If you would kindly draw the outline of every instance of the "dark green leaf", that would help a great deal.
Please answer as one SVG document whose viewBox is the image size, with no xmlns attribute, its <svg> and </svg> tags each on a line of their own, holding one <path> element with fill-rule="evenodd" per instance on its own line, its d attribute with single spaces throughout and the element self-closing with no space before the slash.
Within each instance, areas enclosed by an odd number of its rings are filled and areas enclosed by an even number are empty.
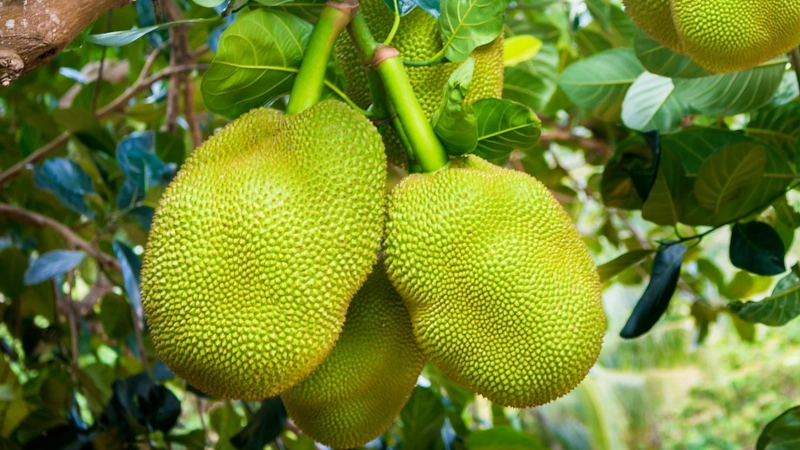
<svg viewBox="0 0 800 450">
<path fill-rule="evenodd" d="M 535 113 L 526 106 L 510 100 L 500 99 L 482 99 L 472 105 L 477 119 L 478 133 L 478 143 L 474 153 L 486 159 L 492 160 L 504 158 L 515 149 L 524 150 L 530 150 L 537 144 L 541 134 L 541 123 Z"/>
<path fill-rule="evenodd" d="M 795 406 L 785 411 L 766 425 L 762 431 L 756 443 L 756 450 L 791 450 L 800 447 L 800 406 Z"/>
<path fill-rule="evenodd" d="M 637 29 L 634 40 L 634 48 L 637 56 L 646 70 L 651 73 L 657 75 L 670 78 L 696 78 L 710 76 L 715 74 L 704 69 L 695 63 L 690 57 L 676 53 L 661 44 L 642 31 Z"/>
<path fill-rule="evenodd" d="M 135 254 L 131 248 L 118 240 L 114 240 L 113 245 L 113 250 L 119 261 L 122 268 L 124 286 L 130 302 L 139 318 L 142 319 L 142 312 L 139 285 L 140 281 L 141 259 Z"/>
<path fill-rule="evenodd" d="M 467 441 L 467 450 L 537 450 L 545 448 L 539 440 L 535 436 L 518 431 L 510 426 L 495 426 L 490 429 L 473 432 Z"/>
<path fill-rule="evenodd" d="M 743 320 L 752 323 L 758 323 L 770 326 L 782 326 L 800 315 L 800 280 L 796 273 L 792 272 L 778 282 L 771 295 L 757 302 L 732 302 L 730 306 L 731 312 Z"/>
<path fill-rule="evenodd" d="M 85 253 L 79 251 L 61 250 L 53 250 L 42 255 L 29 266 L 25 271 L 23 280 L 26 285 L 32 285 L 56 278 L 61 276 L 78 265 L 86 257 Z"/>
<path fill-rule="evenodd" d="M 602 176 L 601 185 L 601 192 L 606 206 L 627 209 L 634 209 L 641 208 L 643 200 L 640 192 L 648 192 L 653 185 L 646 182 L 657 174 L 658 162 L 654 158 L 653 147 L 640 135 L 632 135 L 618 144 L 613 157 L 608 162 Z"/>
<path fill-rule="evenodd" d="M 638 302 L 626 324 L 620 334 L 621 337 L 628 339 L 639 337 L 651 329 L 666 310 L 673 295 L 680 275 L 680 271 L 686 249 L 683 244 L 675 244 L 668 246 L 662 243 L 655 257 L 651 274 L 651 278 L 644 293 Z"/>
<path fill-rule="evenodd" d="M 490 43 L 501 34 L 503 24 L 504 2 L 493 0 L 441 0 L 441 14 L 439 18 L 439 28 L 443 42 L 444 56 L 449 60 L 455 62 L 464 61 L 476 47 Z"/>
<path fill-rule="evenodd" d="M 749 192 L 752 187 L 760 181 L 768 160 L 767 153 L 760 145 L 750 142 L 741 142 L 728 145 L 721 148 L 704 161 L 698 172 L 694 189 L 695 197 L 700 204 L 714 214 L 718 214 L 725 206 L 738 200 L 742 196 Z"/>
<path fill-rule="evenodd" d="M 606 281 L 612 278 L 624 270 L 636 264 L 654 252 L 654 249 L 636 249 L 623 254 L 608 262 L 597 267 L 601 281 Z"/>
<path fill-rule="evenodd" d="M 84 200 L 84 195 L 91 194 L 95 192 L 90 178 L 78 164 L 68 158 L 50 158 L 34 169 L 34 180 L 37 187 L 47 190 L 53 193 L 62 205 L 74 211 L 93 219 L 96 214 L 89 209 Z"/>
<path fill-rule="evenodd" d="M 556 91 L 559 66 L 559 53 L 555 45 L 545 42 L 533 59 L 521 62 L 514 66 L 506 67 L 504 72 L 503 91 L 503 98 L 521 103 L 536 111 L 540 111 L 544 109 Z"/>
<path fill-rule="evenodd" d="M 263 401 L 259 409 L 245 427 L 238 433 L 229 440 L 237 449 L 244 450 L 260 450 L 277 438 L 283 430 L 288 416 L 280 397 L 273 397 Z"/>
<path fill-rule="evenodd" d="M 464 100 L 468 92 L 474 69 L 474 59 L 470 57 L 457 69 L 450 76 L 445 86 L 441 105 L 438 110 L 433 113 L 430 120 L 436 134 L 439 138 L 448 154 L 456 156 L 472 152 L 476 147 L 478 140 L 478 130 L 476 118 L 471 106 L 465 104 Z"/>
<path fill-rule="evenodd" d="M 736 267 L 760 275 L 776 275 L 785 271 L 784 255 L 785 251 L 781 238 L 773 228 L 766 223 L 754 221 L 742 224 L 738 223 L 733 226 L 729 250 L 731 263 Z"/>
<path fill-rule="evenodd" d="M 441 400 L 431 389 L 422 387 L 416 386 L 408 402 L 400 413 L 400 418 L 403 424 L 402 433 L 404 446 L 411 449 L 420 450 L 433 450 L 441 439 L 439 431 L 444 422 L 445 412 Z"/>
</svg>

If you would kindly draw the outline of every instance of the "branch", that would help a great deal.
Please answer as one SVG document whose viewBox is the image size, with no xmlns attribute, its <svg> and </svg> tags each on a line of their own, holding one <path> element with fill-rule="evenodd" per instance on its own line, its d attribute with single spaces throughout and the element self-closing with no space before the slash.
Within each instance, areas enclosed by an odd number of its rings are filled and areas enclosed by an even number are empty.
<svg viewBox="0 0 800 450">
<path fill-rule="evenodd" d="M 71 229 L 59 222 L 50 218 L 28 210 L 10 205 L 11 204 L 0 203 L 0 214 L 21 222 L 36 226 L 49 228 L 53 230 L 63 237 L 68 244 L 83 251 L 97 260 L 102 265 L 113 268 L 116 270 L 122 270 L 119 262 L 113 257 L 103 252 L 98 248 L 74 233 Z"/>
<path fill-rule="evenodd" d="M 48 62 L 59 53 L 87 27 L 101 15 L 113 8 L 124 7 L 132 0 L 49 0 L 33 2 L 13 0 L 4 2 L 2 9 L 2 23 L 0 27 L 0 85 L 7 86 L 22 75 Z"/>
<path fill-rule="evenodd" d="M 560 141 L 565 141 L 574 143 L 583 148 L 590 150 L 607 159 L 613 155 L 613 149 L 611 145 L 606 142 L 594 139 L 577 136 L 566 129 L 562 128 L 555 128 L 543 132 L 539 141 L 543 146 L 548 147 L 550 143 Z"/>
<path fill-rule="evenodd" d="M 157 81 L 169 77 L 175 73 L 185 72 L 195 70 L 203 70 L 208 67 L 207 63 L 197 65 L 185 65 L 168 67 L 149 77 L 144 76 L 144 71 L 133 85 L 106 106 L 97 111 L 96 117 L 102 119 L 116 112 L 126 105 L 128 101 Z M 68 141 L 70 136 L 69 132 L 64 132 L 10 168 L 0 173 L 0 189 L 29 165 L 37 163 L 64 146 Z M 145 68 L 150 67 L 146 64 Z"/>
</svg>

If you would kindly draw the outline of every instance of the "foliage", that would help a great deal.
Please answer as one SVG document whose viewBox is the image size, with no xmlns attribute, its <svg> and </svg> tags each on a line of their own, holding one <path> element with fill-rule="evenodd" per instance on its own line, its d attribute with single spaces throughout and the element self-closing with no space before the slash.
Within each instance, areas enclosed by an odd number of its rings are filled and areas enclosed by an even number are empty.
<svg viewBox="0 0 800 450">
<path fill-rule="evenodd" d="M 534 176 L 547 185 L 571 215 L 600 268 L 609 326 L 602 357 L 586 381 L 567 397 L 531 411 L 503 409 L 466 391 L 429 365 L 395 424 L 371 448 L 455 449 L 622 448 L 778 448 L 799 435 L 796 423 L 796 318 L 800 311 L 798 260 L 795 231 L 800 224 L 800 199 L 797 194 L 800 141 L 800 69 L 781 58 L 736 73 L 714 75 L 637 30 L 616 0 L 554 1 L 398 0 L 401 13 L 417 6 L 439 14 L 444 59 L 467 62 L 470 51 L 503 31 L 507 39 L 504 99 L 462 104 L 472 70 L 454 72 L 435 120 L 436 131 L 450 154 L 475 153 Z M 278 398 L 254 402 L 216 400 L 185 384 L 157 359 L 141 309 L 138 286 L 142 252 L 158 198 L 190 152 L 227 121 L 258 105 L 284 108 L 322 1 L 198 0 L 177 2 L 184 17 L 172 17 L 146 0 L 103 14 L 87 35 L 49 63 L 3 89 L 0 106 L 0 440 L 6 448 L 66 448 L 147 445 L 160 448 L 314 448 L 314 443 L 294 427 Z M 333 61 L 326 70 L 324 97 L 342 98 L 346 81 Z"/>
</svg>

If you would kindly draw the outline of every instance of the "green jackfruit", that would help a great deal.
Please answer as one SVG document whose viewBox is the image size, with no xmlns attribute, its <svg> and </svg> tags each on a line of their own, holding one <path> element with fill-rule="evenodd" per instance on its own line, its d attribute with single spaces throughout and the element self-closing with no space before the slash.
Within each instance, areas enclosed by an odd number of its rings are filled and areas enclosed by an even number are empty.
<svg viewBox="0 0 800 450">
<path fill-rule="evenodd" d="M 734 72 L 750 68 L 777 57 L 800 45 L 800 0 L 624 0 L 626 11 L 637 26 L 670 49 L 689 56 L 705 69 L 719 73 Z"/>
<path fill-rule="evenodd" d="M 384 200 L 386 165 L 380 136 L 368 120 L 343 103 L 330 100 L 315 105 L 301 113 L 288 116 L 279 111 L 265 108 L 253 110 L 239 117 L 194 151 L 163 195 L 153 221 L 142 267 L 142 302 L 156 350 L 167 365 L 190 384 L 210 394 L 224 398 L 261 399 L 282 393 L 309 375 L 326 358 L 339 335 L 349 302 L 369 273 L 377 257 L 385 217 Z"/>
<path fill-rule="evenodd" d="M 526 174 L 498 167 L 472 155 L 452 161 L 448 168 L 429 174 L 415 174 L 406 178 L 390 194 L 385 249 L 387 272 L 410 312 L 417 342 L 431 361 L 455 381 L 501 405 L 521 407 L 538 406 L 566 394 L 580 383 L 599 356 L 605 325 L 598 274 L 587 249 L 564 210 L 542 184 Z"/>
<path fill-rule="evenodd" d="M 443 44 L 439 30 L 438 20 L 418 6 L 401 19 L 399 28 L 391 44 L 399 51 L 403 59 L 411 61 L 427 61 L 442 49 Z M 468 105 L 482 98 L 498 98 L 502 97 L 503 81 L 503 38 L 499 37 L 490 43 L 475 49 L 471 55 L 475 60 L 475 69 L 466 101 Z M 427 66 L 410 66 L 405 68 L 412 86 L 425 114 L 429 117 L 438 109 L 442 99 L 444 87 L 449 77 L 462 63 L 444 63 Z M 347 96 L 364 109 L 372 103 L 367 80 L 362 64 L 350 39 L 345 35 L 336 40 L 336 57 L 344 72 L 347 83 Z M 370 29 L 379 41 L 384 41 L 392 27 L 394 17 L 392 12 L 382 0 L 362 0 L 360 8 Z M 404 166 L 405 151 L 397 135 L 392 131 L 385 133 L 386 150 L 392 163 Z"/>
<path fill-rule="evenodd" d="M 637 26 L 660 43 L 671 50 L 678 53 L 685 54 L 683 44 L 671 19 L 671 0 L 623 0 L 626 12 Z"/>
<path fill-rule="evenodd" d="M 327 359 L 310 377 L 282 395 L 287 411 L 303 432 L 317 441 L 335 448 L 350 448 L 357 447 L 377 437 L 387 429 L 408 399 L 424 364 L 424 356 L 415 342 L 408 312 L 386 276 L 383 264 L 379 263 L 351 302 L 340 338 Z"/>
</svg>

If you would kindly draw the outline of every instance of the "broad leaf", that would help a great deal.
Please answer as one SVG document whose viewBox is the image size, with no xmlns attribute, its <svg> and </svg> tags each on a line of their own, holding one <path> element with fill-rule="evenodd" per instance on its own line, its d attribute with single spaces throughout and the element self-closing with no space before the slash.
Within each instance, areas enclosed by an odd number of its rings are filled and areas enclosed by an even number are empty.
<svg viewBox="0 0 800 450">
<path fill-rule="evenodd" d="M 544 450 L 545 448 L 541 442 L 535 436 L 518 431 L 512 427 L 507 425 L 503 426 L 495 426 L 490 429 L 472 432 L 468 438 L 466 448 L 470 450 Z"/>
<path fill-rule="evenodd" d="M 738 223 L 733 226 L 730 243 L 730 260 L 735 267 L 760 275 L 776 275 L 785 271 L 784 255 L 785 251 L 781 238 L 771 226 L 762 222 L 753 221 L 746 223 Z"/>
<path fill-rule="evenodd" d="M 637 29 L 634 40 L 634 48 L 637 56 L 646 70 L 651 73 L 657 75 L 670 78 L 699 78 L 714 75 L 714 73 L 702 68 L 689 57 L 685 55 L 678 54 L 667 48 L 642 31 Z"/>
<path fill-rule="evenodd" d="M 433 450 L 441 439 L 439 431 L 444 423 L 445 413 L 441 400 L 431 389 L 418 386 L 414 390 L 409 400 L 400 413 L 400 418 L 403 424 L 402 433 L 404 447 L 422 450 Z"/>
<path fill-rule="evenodd" d="M 687 180 L 682 164 L 676 154 L 661 152 L 658 169 L 654 183 L 645 202 L 642 206 L 642 217 L 659 225 L 674 225 L 679 221 L 682 214 L 683 206 L 681 201 Z"/>
<path fill-rule="evenodd" d="M 472 152 L 478 143 L 478 125 L 471 106 L 465 104 L 464 100 L 468 92 L 474 69 L 474 59 L 470 57 L 457 69 L 450 76 L 445 86 L 442 102 L 438 110 L 433 113 L 430 120 L 434 130 L 448 154 L 453 155 L 460 155 Z"/>
<path fill-rule="evenodd" d="M 745 130 L 747 134 L 758 139 L 773 148 L 778 148 L 783 151 L 788 161 L 796 161 L 797 146 L 800 135 L 800 103 L 790 103 L 773 108 L 763 109 L 753 114 Z"/>
<path fill-rule="evenodd" d="M 678 129 L 686 112 L 685 106 L 674 94 L 674 86 L 671 79 L 645 72 L 643 72 L 630 87 L 625 96 L 622 106 L 621 117 L 626 126 L 632 129 L 642 131 L 655 129 L 664 132 L 670 132 Z"/>
<path fill-rule="evenodd" d="M 478 135 L 478 142 L 474 153 L 486 159 L 493 160 L 506 157 L 513 149 L 528 150 L 536 145 L 541 135 L 541 123 L 535 113 L 524 105 L 506 99 L 482 99 L 472 105 L 477 119 Z"/>
<path fill-rule="evenodd" d="M 791 450 L 800 447 L 800 406 L 795 406 L 785 411 L 766 425 L 762 431 L 756 443 L 756 450 Z"/>
<path fill-rule="evenodd" d="M 123 31 L 117 31 L 100 34 L 89 35 L 85 37 L 85 42 L 110 47 L 119 47 L 124 46 L 133 42 L 153 31 L 166 29 L 181 25 L 185 25 L 206 22 L 214 22 L 222 20 L 218 17 L 203 19 L 191 19 L 175 21 L 141 28 Z"/>
<path fill-rule="evenodd" d="M 47 190 L 53 193 L 61 204 L 79 214 L 94 218 L 95 214 L 85 203 L 84 195 L 95 193 L 90 176 L 75 162 L 66 158 L 50 158 L 34 169 L 34 180 L 37 187 Z"/>
<path fill-rule="evenodd" d="M 42 255 L 37 259 L 25 270 L 23 280 L 25 285 L 34 285 L 49 280 L 56 279 L 75 267 L 83 261 L 85 257 L 85 253 L 79 251 L 61 250 L 53 250 Z"/>
<path fill-rule="evenodd" d="M 636 338 L 648 332 L 665 312 L 674 293 L 680 275 L 680 271 L 686 249 L 683 244 L 662 244 L 654 260 L 650 280 L 646 289 L 621 332 L 620 336 L 627 339 Z"/>
<path fill-rule="evenodd" d="M 655 251 L 654 249 L 639 249 L 630 251 L 619 256 L 608 262 L 597 267 L 601 282 L 607 281 L 626 269 L 638 263 Z"/>
<path fill-rule="evenodd" d="M 521 62 L 514 66 L 505 68 L 503 86 L 503 98 L 515 101 L 524 104 L 535 111 L 543 110 L 556 91 L 559 65 L 559 56 L 557 48 L 551 44 L 544 44 L 533 59 Z"/>
<path fill-rule="evenodd" d="M 760 145 L 749 142 L 742 142 L 728 145 L 718 150 L 703 162 L 698 172 L 694 188 L 695 197 L 700 204 L 714 214 L 718 214 L 727 205 L 737 201 L 755 185 L 759 182 L 766 166 L 768 158 L 767 153 Z"/>
<path fill-rule="evenodd" d="M 277 438 L 284 429 L 288 415 L 280 397 L 273 397 L 263 401 L 260 408 L 244 428 L 229 440 L 237 449 L 250 450 L 262 449 Z"/>
<path fill-rule="evenodd" d="M 542 47 L 543 42 L 534 36 L 530 35 L 516 35 L 505 39 L 503 51 L 504 64 L 506 67 L 511 66 L 515 66 L 523 62 L 533 59 Z"/>
<path fill-rule="evenodd" d="M 503 25 L 504 3 L 494 0 L 441 0 L 441 14 L 439 18 L 439 28 L 443 43 L 444 56 L 449 60 L 455 62 L 464 61 L 476 47 L 490 43 L 501 34 Z"/>
<path fill-rule="evenodd" d="M 730 307 L 731 311 L 741 319 L 751 323 L 758 323 L 770 326 L 782 326 L 800 315 L 800 279 L 796 273 L 792 272 L 778 282 L 770 296 L 756 302 L 731 302 Z"/>
<path fill-rule="evenodd" d="M 123 280 L 124 287 L 133 308 L 141 321 L 142 318 L 142 311 L 140 293 L 140 275 L 142 262 L 138 255 L 135 254 L 131 248 L 116 239 L 113 243 L 113 250 L 119 261 L 122 268 Z"/>
</svg>

